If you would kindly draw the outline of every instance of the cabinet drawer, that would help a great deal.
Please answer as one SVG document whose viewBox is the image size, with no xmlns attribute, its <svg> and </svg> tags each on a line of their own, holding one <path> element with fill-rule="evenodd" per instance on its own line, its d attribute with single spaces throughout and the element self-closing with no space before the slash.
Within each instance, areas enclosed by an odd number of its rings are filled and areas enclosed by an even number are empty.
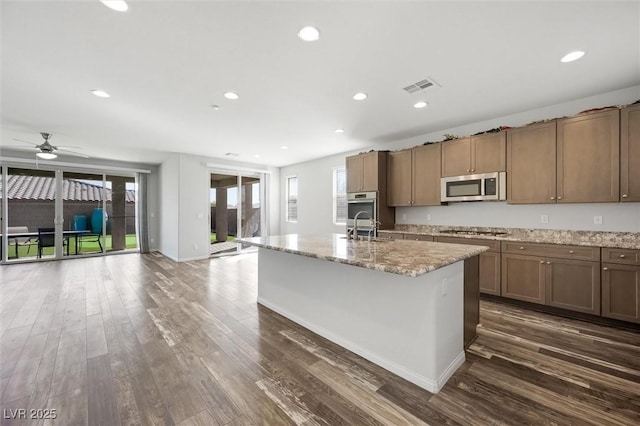
<svg viewBox="0 0 640 426">
<path fill-rule="evenodd" d="M 502 252 L 527 255 L 541 256 L 555 258 L 596 261 L 600 261 L 600 248 L 596 247 L 573 246 L 567 245 L 546 244 L 528 243 L 502 241 Z"/>
<path fill-rule="evenodd" d="M 640 265 L 640 250 L 627 249 L 607 248 L 602 248 L 602 261 L 605 262 L 617 263 L 633 265 Z"/>
<path fill-rule="evenodd" d="M 429 235 L 413 234 L 404 234 L 404 239 L 406 240 L 427 241 L 434 241 L 434 237 Z"/>
<path fill-rule="evenodd" d="M 399 238 L 399 240 L 403 239 L 403 234 L 401 233 L 393 233 L 385 232 L 383 233 L 379 233 L 378 236 L 379 239 L 398 240 Z"/>
<path fill-rule="evenodd" d="M 461 238 L 457 237 L 435 236 L 434 241 L 438 242 L 458 244 L 474 245 L 485 246 L 489 247 L 489 251 L 494 252 L 500 252 L 500 241 L 494 240 L 490 240 L 474 238 Z"/>
</svg>

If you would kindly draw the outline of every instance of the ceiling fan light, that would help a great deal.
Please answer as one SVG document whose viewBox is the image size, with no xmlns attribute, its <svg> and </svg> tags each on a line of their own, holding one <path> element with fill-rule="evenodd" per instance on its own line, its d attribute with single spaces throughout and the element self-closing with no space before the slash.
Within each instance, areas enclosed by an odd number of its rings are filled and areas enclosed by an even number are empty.
<svg viewBox="0 0 640 426">
<path fill-rule="evenodd" d="M 57 155 L 53 153 L 43 152 L 39 152 L 35 154 L 37 155 L 37 157 L 44 159 L 49 160 L 57 158 Z"/>
</svg>

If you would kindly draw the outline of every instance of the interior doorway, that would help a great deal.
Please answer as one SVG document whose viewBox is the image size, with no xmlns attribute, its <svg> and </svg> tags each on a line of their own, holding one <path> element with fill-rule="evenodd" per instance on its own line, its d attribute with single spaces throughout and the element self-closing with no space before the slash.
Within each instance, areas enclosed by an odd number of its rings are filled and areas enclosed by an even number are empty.
<svg viewBox="0 0 640 426">
<path fill-rule="evenodd" d="M 262 175 L 231 174 L 212 172 L 210 176 L 210 254 L 213 256 L 233 254 L 252 249 L 234 242 L 236 238 L 261 236 L 264 222 L 263 215 L 263 179 Z"/>
</svg>

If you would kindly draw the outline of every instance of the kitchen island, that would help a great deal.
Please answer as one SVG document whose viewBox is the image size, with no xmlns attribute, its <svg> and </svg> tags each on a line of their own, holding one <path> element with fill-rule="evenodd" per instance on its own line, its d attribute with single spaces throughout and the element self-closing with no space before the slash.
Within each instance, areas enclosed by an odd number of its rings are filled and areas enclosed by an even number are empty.
<svg viewBox="0 0 640 426">
<path fill-rule="evenodd" d="M 471 279 L 477 283 L 477 256 L 488 247 L 403 240 L 389 241 L 349 241 L 339 234 L 321 235 L 288 235 L 240 239 L 235 241 L 259 247 L 258 260 L 258 302 L 276 312 L 427 390 L 437 393 L 464 360 L 464 297 L 465 266 Z M 476 314 L 478 301 L 476 291 L 475 306 Z"/>
</svg>

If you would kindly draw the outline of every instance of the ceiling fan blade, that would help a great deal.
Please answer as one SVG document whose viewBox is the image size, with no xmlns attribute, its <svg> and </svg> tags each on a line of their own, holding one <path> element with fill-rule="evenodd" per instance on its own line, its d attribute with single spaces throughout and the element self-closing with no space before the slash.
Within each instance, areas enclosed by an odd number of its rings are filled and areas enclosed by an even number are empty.
<svg viewBox="0 0 640 426">
<path fill-rule="evenodd" d="M 65 149 L 58 147 L 59 148 L 53 152 L 58 153 L 64 155 L 69 155 L 81 157 L 86 158 L 90 158 L 88 155 L 81 153 Z"/>
<path fill-rule="evenodd" d="M 56 149 L 81 149 L 81 147 L 77 146 L 56 146 Z"/>
<path fill-rule="evenodd" d="M 31 147 L 31 148 L 23 146 L 24 145 L 0 145 L 0 149 L 7 148 L 5 149 L 19 150 L 32 151 L 36 148 L 35 147 Z"/>
<path fill-rule="evenodd" d="M 19 139 L 14 138 L 13 140 L 16 141 L 28 144 L 34 147 L 38 145 L 39 144 L 35 143 Z"/>
</svg>

